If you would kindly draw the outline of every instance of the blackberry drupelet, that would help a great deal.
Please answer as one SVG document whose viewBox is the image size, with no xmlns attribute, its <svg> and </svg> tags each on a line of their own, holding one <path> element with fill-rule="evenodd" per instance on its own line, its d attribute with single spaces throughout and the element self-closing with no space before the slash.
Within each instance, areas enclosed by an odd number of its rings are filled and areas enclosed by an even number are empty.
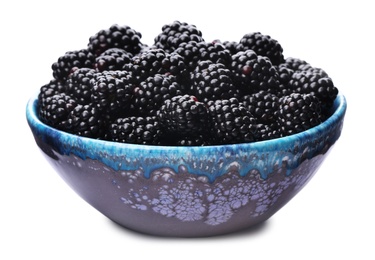
<svg viewBox="0 0 375 260">
<path fill-rule="evenodd" d="M 261 90 L 267 91 L 272 93 L 279 92 L 279 88 L 280 86 L 277 71 L 268 58 L 263 56 L 258 55 L 252 50 L 245 50 L 247 51 L 239 52 L 232 56 L 231 70 L 233 74 L 234 82 L 243 90 L 245 94 L 251 94 L 257 92 Z"/>
<path fill-rule="evenodd" d="M 191 41 L 200 42 L 205 41 L 202 37 L 202 32 L 194 25 L 185 22 L 175 21 L 170 24 L 165 24 L 162 28 L 162 32 L 156 36 L 154 40 L 154 44 L 157 48 L 161 48 L 168 52 L 172 52 L 178 48 L 181 43 L 186 43 Z"/>
<path fill-rule="evenodd" d="M 306 65 L 308 65 L 308 63 L 304 60 L 298 58 L 292 57 L 287 57 L 284 62 L 280 64 L 279 63 L 279 67 L 285 67 L 294 71 L 300 70 L 300 67 Z"/>
<path fill-rule="evenodd" d="M 231 55 L 233 55 L 240 51 L 244 51 L 244 48 L 243 47 L 239 42 L 235 41 L 225 41 L 221 43 L 225 46 L 224 47 L 230 51 Z"/>
<path fill-rule="evenodd" d="M 281 98 L 280 97 L 278 113 L 277 112 L 278 117 L 277 121 L 280 127 L 280 132 L 281 136 L 286 136 L 301 132 L 308 129 L 313 127 L 321 123 L 321 108 L 320 103 L 316 96 L 312 94 L 293 93 L 289 95 Z"/>
<path fill-rule="evenodd" d="M 113 71 L 104 71 L 96 75 L 91 92 L 91 102 L 101 111 L 108 114 L 117 116 L 118 114 L 122 114 L 130 108 L 131 102 L 132 97 L 133 99 L 134 84 L 133 79 L 131 73 L 124 71 L 117 70 Z"/>
<path fill-rule="evenodd" d="M 112 141 L 126 143 L 138 144 L 153 145 L 159 145 L 162 138 L 163 133 L 161 129 L 160 124 L 157 118 L 148 116 L 142 117 L 130 116 L 132 117 L 120 118 L 116 119 L 113 123 L 111 123 L 107 132 L 106 139 Z"/>
<path fill-rule="evenodd" d="M 95 81 L 95 78 L 97 73 L 95 69 L 83 68 L 81 68 L 76 70 L 71 74 L 66 83 L 67 91 L 67 93 L 76 99 L 78 103 L 83 104 L 87 104 L 91 102 L 91 96 L 93 85 Z"/>
<path fill-rule="evenodd" d="M 279 42 L 268 35 L 265 35 L 259 32 L 249 33 L 244 35 L 241 39 L 239 43 L 241 45 L 240 49 L 245 50 L 252 50 L 261 56 L 264 56 L 269 58 L 273 65 L 278 65 L 284 62 L 283 49 Z"/>
<path fill-rule="evenodd" d="M 134 91 L 133 98 L 132 102 L 134 106 L 134 109 L 138 111 L 139 115 L 156 115 L 156 113 L 160 108 L 163 102 L 168 99 L 172 98 L 174 96 L 182 94 L 182 88 L 178 81 L 176 77 L 172 75 L 162 74 L 156 74 L 149 77 L 135 86 Z"/>
<path fill-rule="evenodd" d="M 77 105 L 76 100 L 70 96 L 64 93 L 57 94 L 46 98 L 43 106 L 39 107 L 39 117 L 41 121 L 52 127 L 56 128 L 63 131 L 67 131 L 69 128 L 68 117 L 70 113 Z"/>
<path fill-rule="evenodd" d="M 257 124 L 257 130 L 255 136 L 255 141 L 262 141 L 274 139 L 281 137 L 280 130 L 279 126 L 277 122 L 273 122 L 275 123 L 267 124 L 261 124 L 263 123 Z"/>
<path fill-rule="evenodd" d="M 256 120 L 247 109 L 244 104 L 240 102 L 235 98 L 229 98 L 231 99 L 210 101 L 208 104 L 209 115 L 211 122 L 210 134 L 213 144 L 229 144 L 249 142 L 255 141 L 257 128 Z"/>
<path fill-rule="evenodd" d="M 91 104 L 82 105 L 78 104 L 69 114 L 67 120 L 68 124 L 67 125 L 67 131 L 73 134 L 86 137 L 98 139 L 103 139 L 104 137 L 107 120 L 106 116 L 97 108 L 95 104 L 89 103 Z"/>
<path fill-rule="evenodd" d="M 122 49 L 118 48 L 110 48 L 99 55 L 95 60 L 95 69 L 100 72 L 102 71 L 109 70 L 122 70 L 126 64 L 130 63 L 132 59 L 133 55 L 130 53 Z"/>
<path fill-rule="evenodd" d="M 58 80 L 63 81 L 67 80 L 68 76 L 72 73 L 74 69 L 79 68 L 94 68 L 95 60 L 95 56 L 86 49 L 82 49 L 80 50 L 70 51 L 66 52 L 63 56 L 59 57 L 57 61 L 52 64 L 53 77 Z"/>
<path fill-rule="evenodd" d="M 98 56 L 105 51 L 111 48 L 119 48 L 124 50 L 134 55 L 140 52 L 143 47 L 141 40 L 142 36 L 140 32 L 138 32 L 130 27 L 126 25 L 122 25 L 114 24 L 110 28 L 101 30 L 96 33 L 89 38 L 88 49 L 93 54 L 97 57 Z"/>
<path fill-rule="evenodd" d="M 164 101 L 163 104 L 157 114 L 160 121 L 165 129 L 167 133 L 169 133 L 173 136 L 177 136 L 178 141 L 182 137 L 189 137 L 191 141 L 206 131 L 209 126 L 208 119 L 208 111 L 206 105 L 201 102 L 194 96 L 189 95 L 185 94 L 186 95 L 176 95 L 171 98 Z"/>
<path fill-rule="evenodd" d="M 170 145 L 185 146 L 202 146 L 209 145 L 208 137 L 205 135 L 197 135 L 199 136 L 193 135 L 195 136 L 179 136 L 177 140 L 173 140 L 175 141 Z"/>
<path fill-rule="evenodd" d="M 235 85 L 232 80 L 232 72 L 224 65 L 220 63 L 213 63 L 207 60 L 199 62 L 195 70 L 191 74 L 191 87 L 189 92 L 196 96 L 200 100 L 205 103 L 211 100 L 224 99 L 228 99 L 232 97 L 239 97 L 239 89 Z"/>
</svg>

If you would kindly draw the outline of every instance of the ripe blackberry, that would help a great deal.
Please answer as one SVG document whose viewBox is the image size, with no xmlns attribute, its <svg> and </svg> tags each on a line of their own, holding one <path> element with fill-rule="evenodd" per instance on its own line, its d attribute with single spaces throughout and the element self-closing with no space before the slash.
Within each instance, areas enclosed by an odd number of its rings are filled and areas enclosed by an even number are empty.
<svg viewBox="0 0 375 260">
<path fill-rule="evenodd" d="M 178 95 L 164 101 L 163 104 L 157 114 L 160 121 L 167 132 L 175 136 L 182 137 L 192 137 L 193 139 L 205 132 L 209 126 L 208 121 L 208 113 L 206 105 L 201 102 L 199 102 L 197 98 L 193 96 L 185 94 L 186 95 Z"/>
<path fill-rule="evenodd" d="M 208 60 L 214 63 L 221 63 L 229 67 L 231 60 L 231 54 L 229 50 L 224 47 L 221 43 L 215 42 L 199 42 L 191 41 L 189 42 L 181 43 L 179 47 L 174 51 L 183 57 L 185 62 L 190 70 L 191 72 L 195 68 L 198 62 Z"/>
<path fill-rule="evenodd" d="M 313 127 L 321 123 L 321 110 L 320 103 L 316 96 L 311 94 L 293 93 L 280 99 L 279 108 L 277 113 L 278 117 L 277 121 L 280 127 L 280 132 L 281 136 L 287 136 L 293 134 L 298 133 Z"/>
<path fill-rule="evenodd" d="M 212 138 L 212 142 L 215 144 L 228 144 L 250 142 L 255 141 L 257 126 L 256 120 L 246 108 L 244 104 L 240 102 L 235 98 L 221 100 L 211 101 L 208 102 L 209 115 L 211 122 L 210 134 Z"/>
<path fill-rule="evenodd" d="M 45 106 L 47 98 L 56 95 L 56 94 L 65 93 L 66 89 L 65 83 L 55 79 L 52 79 L 51 81 L 46 84 L 43 85 L 40 89 L 38 96 L 38 107 L 41 108 Z"/>
<path fill-rule="evenodd" d="M 279 42 L 268 35 L 265 35 L 259 32 L 249 33 L 244 35 L 239 42 L 243 50 L 252 50 L 261 56 L 264 56 L 269 58 L 273 65 L 278 65 L 284 62 L 283 49 Z"/>
<path fill-rule="evenodd" d="M 280 130 L 279 126 L 277 122 L 274 122 L 270 124 L 257 124 L 257 130 L 255 136 L 255 141 L 262 141 L 274 139 L 281 137 Z"/>
<path fill-rule="evenodd" d="M 73 71 L 74 69 L 79 68 L 94 68 L 95 60 L 95 56 L 86 49 L 79 50 L 71 51 L 66 52 L 63 56 L 59 57 L 57 61 L 52 64 L 53 77 L 58 80 L 65 81 L 68 77 Z"/>
<path fill-rule="evenodd" d="M 223 99 L 228 99 L 232 97 L 239 97 L 239 90 L 234 84 L 232 80 L 232 72 L 224 65 L 220 63 L 213 63 L 209 61 L 200 61 L 195 71 L 191 73 L 191 85 L 190 92 L 203 102 L 206 103 L 210 100 Z"/>
<path fill-rule="evenodd" d="M 74 134 L 81 136 L 98 139 L 102 139 L 104 137 L 106 124 L 106 117 L 102 113 L 96 106 L 95 104 L 89 103 L 91 104 L 82 105 L 78 104 L 69 114 L 67 120 L 68 124 L 67 125 L 67 131 Z"/>
<path fill-rule="evenodd" d="M 133 56 L 132 54 L 122 49 L 118 48 L 110 48 L 99 55 L 95 60 L 95 69 L 100 72 L 102 71 L 109 70 L 122 70 L 126 64 L 130 63 Z"/>
<path fill-rule="evenodd" d="M 120 118 L 116 119 L 109 127 L 106 137 L 107 140 L 118 142 L 127 143 L 138 144 L 153 145 L 159 145 L 162 138 L 162 133 L 160 125 L 158 119 L 155 117 L 141 117 L 131 116 L 133 117 Z"/>
<path fill-rule="evenodd" d="M 105 51 L 111 48 L 118 48 L 123 49 L 128 52 L 134 55 L 140 52 L 143 45 L 141 41 L 142 36 L 140 32 L 138 32 L 130 27 L 126 25 L 122 25 L 114 24 L 110 28 L 101 30 L 96 33 L 89 38 L 88 50 L 96 56 L 98 56 Z"/>
<path fill-rule="evenodd" d="M 164 101 L 173 97 L 174 96 L 182 94 L 181 87 L 177 80 L 175 76 L 171 75 L 161 74 L 156 74 L 149 77 L 135 86 L 134 90 L 133 101 L 134 108 L 138 111 L 139 115 L 156 115 L 157 110 L 159 110 L 161 106 Z"/>
<path fill-rule="evenodd" d="M 260 91 L 250 95 L 246 95 L 241 98 L 241 101 L 256 119 L 257 123 L 266 124 L 272 124 L 276 119 L 276 113 L 279 107 L 279 98 L 275 94 L 264 91 Z"/>
<path fill-rule="evenodd" d="M 252 50 L 245 50 L 247 51 L 239 52 L 232 57 L 231 69 L 233 73 L 234 80 L 238 86 L 240 86 L 245 93 L 249 94 L 257 92 L 261 90 L 272 92 L 279 92 L 279 83 L 277 71 L 268 58 L 263 56 L 258 55 Z"/>
<path fill-rule="evenodd" d="M 311 94 L 315 95 L 322 104 L 328 108 L 332 105 L 338 93 L 338 89 L 335 87 L 331 78 L 323 74 L 306 71 L 296 71 L 292 76 L 291 80 L 289 82 L 289 88 L 294 92 L 306 94 Z"/>
<path fill-rule="evenodd" d="M 78 103 L 83 104 L 87 104 L 91 102 L 91 96 L 93 85 L 95 81 L 95 78 L 97 73 L 95 69 L 83 68 L 79 68 L 81 69 L 77 69 L 71 74 L 66 83 L 67 91 L 67 93 L 76 99 Z"/>
<path fill-rule="evenodd" d="M 39 117 L 41 121 L 52 127 L 65 131 L 67 131 L 69 127 L 68 116 L 73 109 L 78 105 L 74 98 L 64 93 L 60 93 L 52 96 L 49 96 L 46 98 L 43 106 L 39 107 Z"/>
<path fill-rule="evenodd" d="M 125 71 L 115 70 L 117 71 L 104 71 L 100 73 L 97 73 L 95 80 L 93 82 L 93 86 L 91 92 L 91 100 L 94 105 L 101 111 L 108 114 L 117 114 L 123 112 L 120 110 L 127 110 L 130 106 L 133 95 L 134 85 L 132 77 L 129 72 Z"/>
<path fill-rule="evenodd" d="M 193 41 L 200 42 L 205 41 L 202 37 L 202 32 L 196 28 L 196 26 L 185 22 L 175 21 L 173 23 L 164 25 L 160 34 L 155 37 L 154 41 L 154 45 L 158 48 L 164 49 L 167 52 L 172 52 L 179 47 L 181 43 Z"/>
</svg>

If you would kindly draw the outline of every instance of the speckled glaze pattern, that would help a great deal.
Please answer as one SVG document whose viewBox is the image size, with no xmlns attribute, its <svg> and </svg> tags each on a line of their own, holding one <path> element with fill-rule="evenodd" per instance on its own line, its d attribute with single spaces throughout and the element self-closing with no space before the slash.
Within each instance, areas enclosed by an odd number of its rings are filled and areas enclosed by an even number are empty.
<svg viewBox="0 0 375 260">
<path fill-rule="evenodd" d="M 313 176 L 341 134 L 346 108 L 346 99 L 341 95 L 336 98 L 332 116 L 322 124 L 307 131 L 288 137 L 256 143 L 200 147 L 171 147 L 122 144 L 79 137 L 56 130 L 40 122 L 36 114 L 36 99 L 31 99 L 27 106 L 27 119 L 37 144 L 60 175 L 80 196 L 110 219 L 128 228 L 150 234 L 165 236 L 194 237 L 218 235 L 240 230 L 265 221 L 275 213 L 300 191 Z"/>
</svg>

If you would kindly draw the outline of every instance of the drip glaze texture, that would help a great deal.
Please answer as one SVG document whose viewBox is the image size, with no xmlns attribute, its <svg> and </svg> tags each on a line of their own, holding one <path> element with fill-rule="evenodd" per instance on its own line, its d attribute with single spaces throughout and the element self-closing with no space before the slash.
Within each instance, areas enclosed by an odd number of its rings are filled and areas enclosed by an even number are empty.
<svg viewBox="0 0 375 260">
<path fill-rule="evenodd" d="M 314 175 L 341 135 L 347 105 L 344 95 L 338 95 L 335 101 L 329 118 L 317 126 L 297 134 L 267 141 L 249 143 L 211 146 L 164 146 L 140 145 L 112 142 L 77 136 L 50 127 L 39 120 L 37 113 L 37 97 L 31 98 L 27 104 L 26 117 L 37 145 L 50 163 L 66 183 L 85 200 L 100 212 L 115 222 L 127 228 L 140 232 L 159 236 L 182 237 L 198 237 L 220 235 L 241 230 L 263 222 L 272 216 L 300 191 Z"/>
</svg>

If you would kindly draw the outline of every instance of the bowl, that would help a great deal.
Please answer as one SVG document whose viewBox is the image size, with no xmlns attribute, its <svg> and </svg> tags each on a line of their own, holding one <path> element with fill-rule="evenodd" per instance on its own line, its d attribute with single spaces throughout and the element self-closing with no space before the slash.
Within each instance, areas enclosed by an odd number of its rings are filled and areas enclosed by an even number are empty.
<svg viewBox="0 0 375 260">
<path fill-rule="evenodd" d="M 26 117 L 36 143 L 48 161 L 68 185 L 87 202 L 111 220 L 126 228 L 151 235 L 175 237 L 202 237 L 220 235 L 245 229 L 263 222 L 270 218 L 298 193 L 314 175 L 341 135 L 347 104 L 344 96 L 339 94 L 335 100 L 329 118 L 319 125 L 303 132 L 286 137 L 259 142 L 227 145 L 186 147 L 125 144 L 82 137 L 54 129 L 40 121 L 37 114 L 37 97 L 31 98 L 27 104 Z"/>
</svg>

